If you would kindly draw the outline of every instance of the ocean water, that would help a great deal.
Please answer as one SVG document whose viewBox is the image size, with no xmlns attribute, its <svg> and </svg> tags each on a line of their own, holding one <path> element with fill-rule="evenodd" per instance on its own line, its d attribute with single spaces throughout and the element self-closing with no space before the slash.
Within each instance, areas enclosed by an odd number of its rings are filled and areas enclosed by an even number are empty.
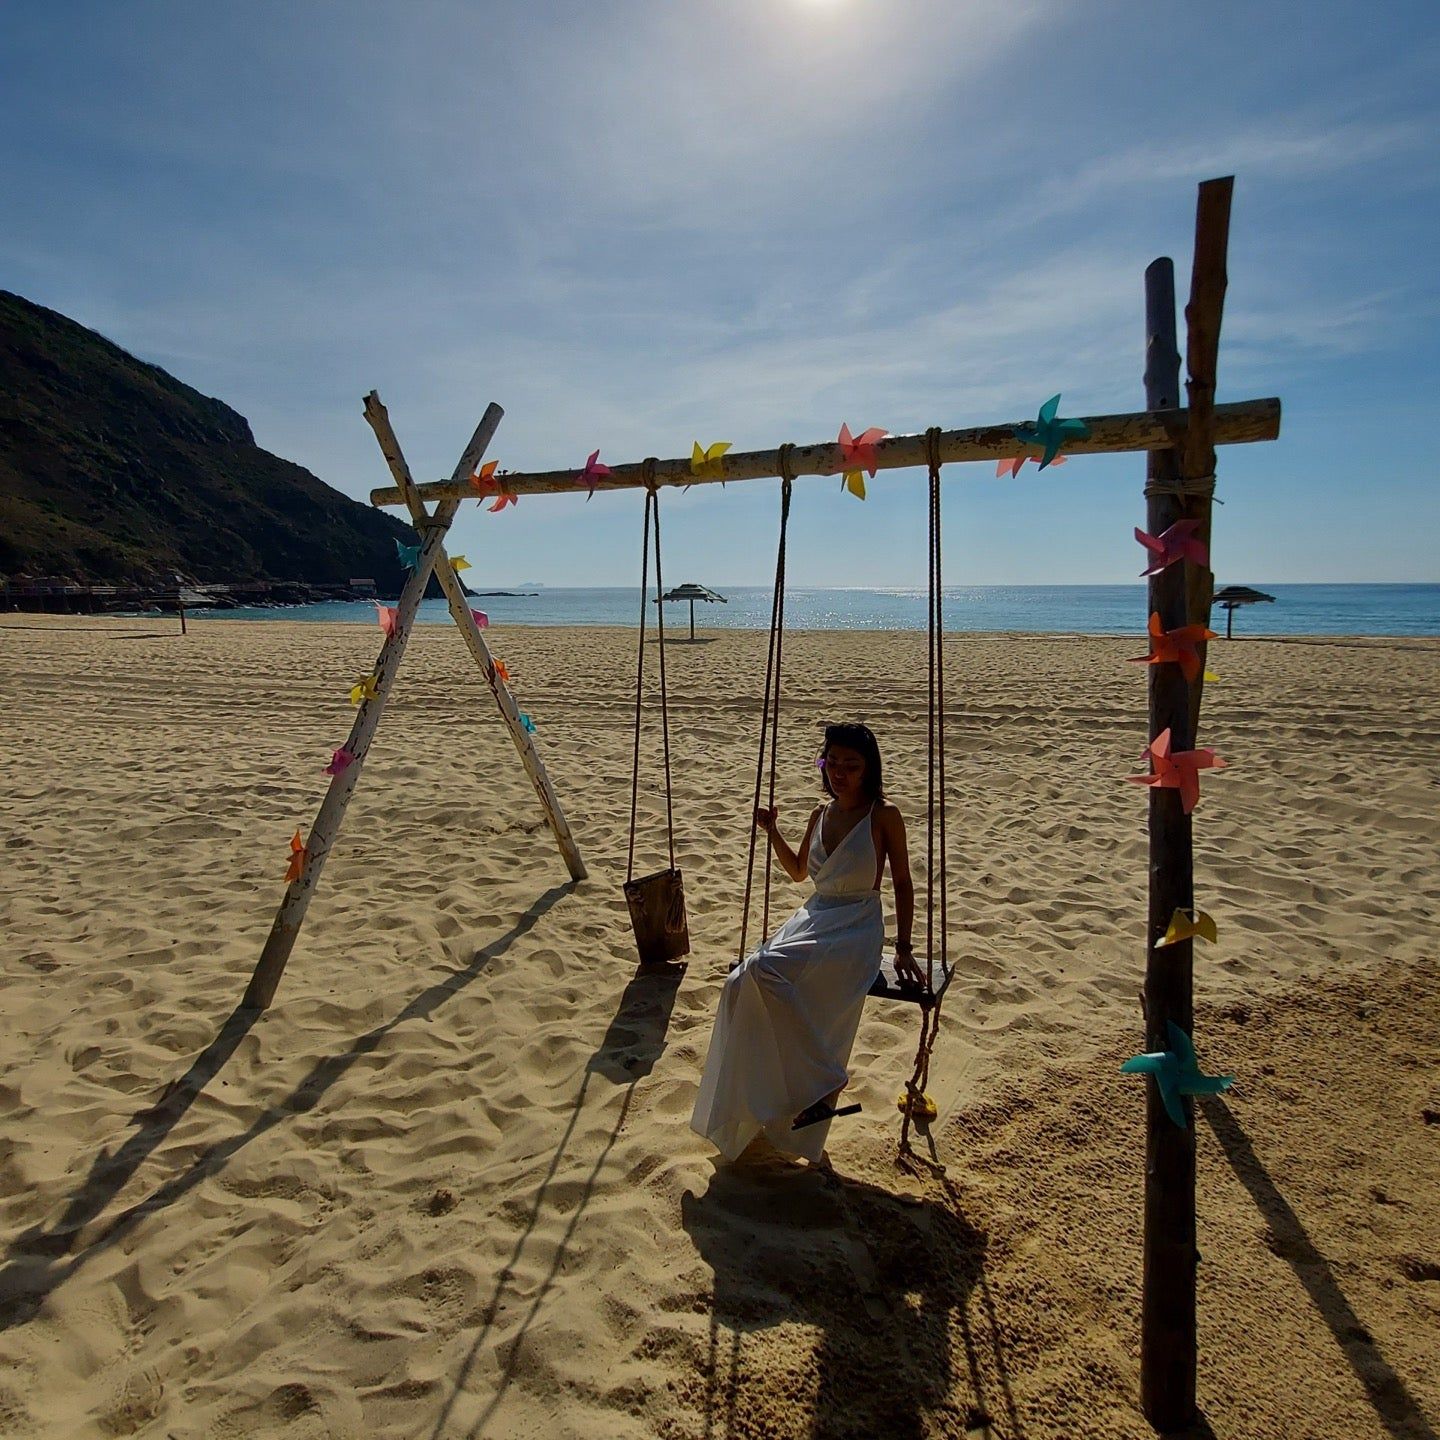
<svg viewBox="0 0 1440 1440">
<path fill-rule="evenodd" d="M 1234 612 L 1236 636 L 1316 634 L 1388 636 L 1440 635 L 1440 584 L 1279 585 L 1230 579 L 1274 595 L 1276 602 L 1248 606 Z M 945 587 L 941 605 L 946 631 L 1132 634 L 1145 630 L 1146 591 L 1143 583 L 1117 585 Z M 786 629 L 925 630 L 927 598 L 923 589 L 825 589 L 793 587 L 786 593 Z M 640 608 L 638 588 L 544 588 L 527 595 L 480 595 L 471 602 L 497 625 L 579 626 L 586 625 L 636 627 Z M 696 628 L 767 628 L 771 615 L 770 587 L 721 587 L 728 603 L 695 605 Z M 375 624 L 374 605 L 356 601 L 286 607 L 191 611 L 198 617 L 239 621 L 275 619 Z M 443 600 L 425 600 L 420 607 L 420 623 L 452 623 Z M 666 629 L 688 630 L 689 605 L 679 602 L 666 604 Z M 1216 608 L 1211 625 L 1224 634 L 1225 612 Z"/>
</svg>

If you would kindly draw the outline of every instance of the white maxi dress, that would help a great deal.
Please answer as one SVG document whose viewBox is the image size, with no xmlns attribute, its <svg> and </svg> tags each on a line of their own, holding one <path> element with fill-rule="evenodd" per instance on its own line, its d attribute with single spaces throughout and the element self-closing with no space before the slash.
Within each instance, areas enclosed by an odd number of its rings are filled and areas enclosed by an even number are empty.
<svg viewBox="0 0 1440 1440">
<path fill-rule="evenodd" d="M 792 1131 L 792 1120 L 801 1111 L 847 1084 L 848 1063 L 867 993 L 879 970 L 884 934 L 872 809 L 827 856 L 823 847 L 824 814 L 813 827 L 807 871 L 816 889 L 803 906 L 729 975 L 723 988 L 710 1046 L 691 1121 L 692 1129 L 711 1141 L 728 1161 L 737 1158 L 761 1131 L 775 1148 L 814 1161 L 823 1153 L 830 1121 Z"/>
</svg>

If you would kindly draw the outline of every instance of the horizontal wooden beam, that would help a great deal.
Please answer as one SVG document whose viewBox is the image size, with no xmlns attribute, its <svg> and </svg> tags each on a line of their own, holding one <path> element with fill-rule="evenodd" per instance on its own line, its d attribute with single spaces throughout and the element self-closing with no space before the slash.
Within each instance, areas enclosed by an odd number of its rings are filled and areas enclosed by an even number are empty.
<svg viewBox="0 0 1440 1440">
<path fill-rule="evenodd" d="M 1066 443 L 1066 455 L 1164 450 L 1184 446 L 1190 413 L 1184 409 L 1084 417 L 1090 436 Z M 688 457 L 654 461 L 654 483 L 666 487 L 780 477 L 782 452 L 778 449 L 724 455 L 718 475 L 693 475 Z M 938 446 L 941 463 L 1000 460 L 1035 452 L 1015 435 L 1015 429 L 1024 422 L 1015 422 L 940 433 Z M 1275 397 L 1219 405 L 1214 408 L 1214 439 L 1217 444 L 1253 443 L 1278 438 L 1282 403 Z M 574 493 L 581 488 L 578 469 L 535 473 L 500 473 L 499 481 L 511 494 Z M 877 469 L 920 468 L 928 463 L 926 434 L 892 435 L 875 446 Z M 836 441 L 791 447 L 788 466 L 791 476 L 839 474 L 842 462 Z M 644 462 L 617 464 L 593 486 L 598 491 L 640 488 L 646 484 Z M 471 498 L 477 493 L 465 482 L 451 480 L 418 485 L 420 499 L 430 502 Z M 398 506 L 407 503 L 398 486 L 372 490 L 372 506 Z"/>
</svg>

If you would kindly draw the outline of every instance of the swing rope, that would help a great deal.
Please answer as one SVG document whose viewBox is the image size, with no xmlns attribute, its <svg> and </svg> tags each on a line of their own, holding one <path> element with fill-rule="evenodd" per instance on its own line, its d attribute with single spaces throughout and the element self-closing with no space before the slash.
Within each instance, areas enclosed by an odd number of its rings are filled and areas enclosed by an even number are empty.
<svg viewBox="0 0 1440 1440">
<path fill-rule="evenodd" d="M 795 446 L 787 443 L 779 448 L 779 466 L 782 478 L 781 509 L 775 580 L 767 655 L 767 667 L 753 802 L 753 808 L 758 810 L 765 769 L 767 737 L 770 744 L 768 807 L 773 810 L 775 803 L 781 664 L 782 660 L 787 532 L 793 484 L 789 459 Z M 758 828 L 752 823 L 750 827 L 745 889 L 737 964 L 745 960 Z M 762 934 L 768 934 L 773 850 L 767 842 L 765 860 Z"/>
<path fill-rule="evenodd" d="M 654 476 L 656 460 L 652 457 L 644 462 L 646 493 L 642 527 L 642 577 L 640 591 L 640 613 L 632 774 L 632 795 L 627 865 L 627 884 L 633 879 L 638 803 L 638 790 L 647 605 L 648 601 L 648 567 L 652 527 L 654 538 L 659 651 L 660 705 L 661 712 L 669 868 L 675 870 L 671 767 L 668 727 L 668 708 L 663 627 L 663 603 L 657 599 L 663 592 L 661 563 L 658 491 Z"/>
<path fill-rule="evenodd" d="M 943 973 L 948 975 L 948 900 L 946 870 L 946 803 L 944 725 L 943 578 L 942 570 L 939 430 L 933 427 L 926 434 L 929 475 L 928 543 L 927 686 L 929 716 L 927 746 L 926 969 L 928 991 L 934 996 L 934 923 L 936 908 L 936 823 L 938 814 L 939 949 Z M 921 1030 L 913 1074 L 908 1084 L 899 1150 L 902 1155 L 911 1153 L 909 1131 L 915 1113 L 927 1114 L 930 1107 L 925 1095 L 932 1053 L 939 1029 L 943 994 L 921 1009 Z"/>
</svg>

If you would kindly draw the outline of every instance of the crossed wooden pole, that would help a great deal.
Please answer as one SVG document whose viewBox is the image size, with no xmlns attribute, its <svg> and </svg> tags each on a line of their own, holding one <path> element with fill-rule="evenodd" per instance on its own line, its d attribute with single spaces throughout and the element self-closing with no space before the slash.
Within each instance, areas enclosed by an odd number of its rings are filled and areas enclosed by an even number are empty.
<svg viewBox="0 0 1440 1440">
<path fill-rule="evenodd" d="M 420 496 L 378 394 L 370 392 L 363 409 L 422 542 L 417 561 L 400 597 L 393 631 L 385 636 L 374 672 L 374 693 L 363 697 L 345 747 L 351 762 L 334 776 L 310 830 L 298 876 L 289 883 L 241 1005 L 263 1011 L 271 1003 L 360 775 L 408 642 L 431 572 L 438 576 L 452 616 L 485 677 L 573 879 L 586 879 L 587 871 L 537 749 L 533 735 L 526 727 L 507 684 L 502 681 L 443 544 L 459 506 L 460 498 L 444 499 L 429 513 Z M 452 481 L 461 488 L 475 471 L 503 417 L 503 409 L 490 404 L 456 466 Z"/>
</svg>

